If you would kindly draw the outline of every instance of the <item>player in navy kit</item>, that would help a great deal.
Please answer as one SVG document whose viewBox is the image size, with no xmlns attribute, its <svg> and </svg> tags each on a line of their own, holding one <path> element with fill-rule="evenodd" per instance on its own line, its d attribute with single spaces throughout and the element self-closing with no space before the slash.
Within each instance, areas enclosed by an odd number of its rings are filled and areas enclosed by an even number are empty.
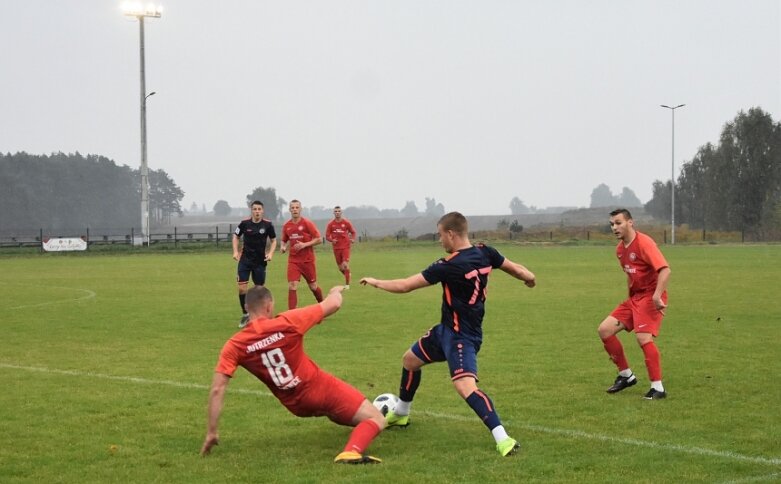
<svg viewBox="0 0 781 484">
<path fill-rule="evenodd" d="M 249 318 L 245 303 L 245 298 L 247 293 L 250 274 L 255 285 L 263 286 L 265 283 L 267 262 L 271 261 L 276 248 L 276 236 L 274 227 L 271 221 L 263 219 L 264 207 L 262 202 L 256 200 L 251 203 L 251 218 L 242 220 L 235 230 L 232 238 L 233 252 L 233 259 L 238 261 L 237 276 L 239 299 L 243 315 L 238 327 L 244 327 L 247 323 Z M 239 238 L 243 238 L 243 246 L 241 252 L 239 248 Z M 266 250 L 267 242 L 270 238 L 271 243 L 268 251 Z"/>
<path fill-rule="evenodd" d="M 535 287 L 535 275 L 523 266 L 508 259 L 491 247 L 480 244 L 472 245 L 468 237 L 468 225 L 465 217 L 456 211 L 443 216 L 438 223 L 438 230 L 443 248 L 450 255 L 435 262 L 422 272 L 404 279 L 380 280 L 369 277 L 361 279 L 361 284 L 368 285 L 394 293 L 404 293 L 441 282 L 443 290 L 441 322 L 432 328 L 406 351 L 403 357 L 403 365 L 398 406 L 386 415 L 387 426 L 405 426 L 409 424 L 410 406 L 421 379 L 421 368 L 428 363 L 447 361 L 455 389 L 490 430 L 496 442 L 496 450 L 503 456 L 514 454 L 521 445 L 507 434 L 490 398 L 477 387 L 477 355 L 482 343 L 482 324 L 488 276 L 493 269 L 499 269 L 522 281 L 529 287 Z"/>
</svg>

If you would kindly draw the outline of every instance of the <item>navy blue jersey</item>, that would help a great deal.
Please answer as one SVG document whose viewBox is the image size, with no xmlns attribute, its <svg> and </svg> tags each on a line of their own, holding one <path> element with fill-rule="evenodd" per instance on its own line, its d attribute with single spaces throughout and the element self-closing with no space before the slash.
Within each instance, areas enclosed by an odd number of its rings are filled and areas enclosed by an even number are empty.
<svg viewBox="0 0 781 484">
<path fill-rule="evenodd" d="M 492 270 L 501 266 L 505 259 L 498 251 L 491 247 L 480 244 L 467 249 L 455 252 L 450 255 L 435 262 L 421 273 L 429 284 L 441 283 L 443 288 L 442 317 L 441 323 L 450 326 L 455 332 L 482 339 L 482 322 L 485 312 L 484 305 L 489 274 Z"/>
<path fill-rule="evenodd" d="M 266 219 L 262 219 L 256 223 L 250 218 L 241 221 L 233 233 L 239 237 L 243 237 L 242 259 L 248 262 L 264 262 L 267 239 L 276 239 L 275 229 L 272 222 Z"/>
</svg>

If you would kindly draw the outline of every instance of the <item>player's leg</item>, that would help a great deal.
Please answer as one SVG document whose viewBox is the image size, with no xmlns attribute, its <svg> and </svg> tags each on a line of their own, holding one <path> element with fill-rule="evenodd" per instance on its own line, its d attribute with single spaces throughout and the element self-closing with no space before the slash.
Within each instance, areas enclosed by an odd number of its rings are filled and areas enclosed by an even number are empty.
<svg viewBox="0 0 781 484">
<path fill-rule="evenodd" d="M 616 393 L 637 383 L 636 377 L 633 373 L 629 365 L 622 345 L 617 336 L 619 332 L 624 330 L 631 331 L 632 327 L 632 313 L 629 301 L 624 301 L 608 316 L 601 323 L 598 328 L 598 333 L 603 343 L 605 350 L 618 369 L 618 374 L 613 384 L 606 391 L 609 393 Z"/>
<path fill-rule="evenodd" d="M 507 434 L 493 403 L 490 397 L 477 386 L 477 353 L 479 349 L 479 343 L 452 334 L 445 339 L 445 349 L 451 377 L 455 389 L 490 431 L 495 440 L 497 451 L 503 456 L 515 454 L 520 447 L 519 443 Z"/>
<path fill-rule="evenodd" d="M 646 297 L 636 303 L 635 310 L 635 328 L 637 341 L 643 352 L 648 375 L 651 382 L 651 389 L 645 394 L 644 398 L 653 400 L 666 398 L 667 394 L 662 383 L 662 374 L 660 353 L 655 343 L 655 338 L 658 334 L 662 322 L 663 314 L 655 308 L 651 297 Z"/>
<path fill-rule="evenodd" d="M 380 463 L 380 459 L 364 454 L 374 439 L 385 427 L 385 419 L 378 409 L 371 404 L 360 391 L 351 385 L 331 375 L 327 374 L 317 382 L 315 392 L 320 401 L 320 411 L 324 413 L 334 422 L 344 425 L 350 425 L 354 427 L 346 444 L 341 453 L 333 461 L 337 463 L 357 464 Z"/>
<path fill-rule="evenodd" d="M 316 266 L 314 262 L 310 263 L 301 266 L 300 270 L 302 275 L 306 281 L 310 290 L 318 303 L 323 301 L 323 297 L 321 288 L 318 285 L 316 281 L 317 277 L 316 270 Z"/>
<path fill-rule="evenodd" d="M 242 315 L 241 319 L 239 323 L 239 327 L 243 327 L 247 324 L 249 317 L 245 303 L 246 296 L 248 289 L 248 285 L 251 269 L 249 266 L 242 261 L 239 261 L 237 269 L 237 278 L 238 294 Z"/>
<path fill-rule="evenodd" d="M 350 249 L 346 248 L 339 251 L 339 255 L 337 257 L 337 264 L 339 267 L 340 273 L 341 271 L 345 278 L 345 285 L 349 287 L 351 280 L 351 276 L 349 267 Z"/>
<path fill-rule="evenodd" d="M 402 368 L 399 392 L 399 401 L 395 408 L 387 413 L 386 417 L 387 425 L 405 427 L 409 424 L 409 416 L 413 399 L 421 381 L 422 373 L 422 366 L 429 363 L 445 360 L 444 354 L 441 350 L 440 342 L 440 336 L 443 326 L 438 325 L 428 331 L 404 353 L 402 360 Z"/>
<path fill-rule="evenodd" d="M 287 270 L 288 290 L 288 310 L 297 308 L 297 289 L 301 275 L 297 264 L 288 262 Z"/>
</svg>

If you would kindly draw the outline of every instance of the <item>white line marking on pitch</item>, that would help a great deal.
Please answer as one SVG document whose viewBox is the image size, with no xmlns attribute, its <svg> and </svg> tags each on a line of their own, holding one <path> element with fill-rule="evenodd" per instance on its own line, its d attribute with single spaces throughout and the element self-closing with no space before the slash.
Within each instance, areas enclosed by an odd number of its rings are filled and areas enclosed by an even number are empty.
<svg viewBox="0 0 781 484">
<path fill-rule="evenodd" d="M 776 478 L 781 477 L 781 473 L 775 473 L 766 475 L 750 477 L 736 480 L 723 481 L 719 484 L 741 484 L 745 483 L 766 481 L 773 480 Z"/>
<path fill-rule="evenodd" d="M 676 452 L 728 459 L 759 464 L 776 466 L 781 465 L 781 458 L 772 458 L 748 456 L 728 451 L 718 451 L 709 449 L 648 441 L 595 434 L 577 430 L 559 429 L 527 424 L 513 424 L 532 432 L 544 433 L 593 440 L 637 446 Z M 168 380 L 155 380 L 136 377 L 119 376 L 73 370 L 64 370 L 0 363 L 0 368 L 30 371 L 71 376 L 83 376 L 109 380 L 151 385 L 161 385 L 200 390 L 210 390 L 210 385 L 172 381 Z M 428 411 L 421 411 L 421 415 L 459 421 L 474 421 L 474 417 L 446 414 Z M 269 392 L 243 389 L 239 388 L 229 388 L 228 392 L 267 397 L 273 395 Z M 777 473 L 764 476 L 731 482 L 752 482 L 752 480 L 766 480 L 776 477 L 781 474 Z"/>
<path fill-rule="evenodd" d="M 56 289 L 65 289 L 75 291 L 80 291 L 87 294 L 80 297 L 73 298 L 60 300 L 51 301 L 28 305 L 24 305 L 7 308 L 9 310 L 33 308 L 55 304 L 74 302 L 90 299 L 96 296 L 95 292 L 87 289 L 73 288 L 57 287 L 53 287 Z"/>
</svg>

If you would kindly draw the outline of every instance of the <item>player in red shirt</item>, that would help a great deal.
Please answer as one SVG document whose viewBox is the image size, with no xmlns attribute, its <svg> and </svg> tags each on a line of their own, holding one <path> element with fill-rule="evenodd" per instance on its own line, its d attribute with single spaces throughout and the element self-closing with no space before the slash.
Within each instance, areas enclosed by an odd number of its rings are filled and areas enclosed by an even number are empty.
<svg viewBox="0 0 781 484">
<path fill-rule="evenodd" d="M 290 252 L 288 259 L 287 273 L 288 287 L 288 308 L 293 309 L 297 307 L 297 289 L 301 276 L 305 279 L 310 289 L 318 302 L 323 300 L 322 292 L 317 283 L 315 256 L 313 247 L 323 242 L 316 226 L 309 220 L 301 216 L 301 204 L 299 200 L 292 200 L 288 206 L 292 218 L 283 225 L 281 250 L 284 254 L 289 248 Z"/>
<path fill-rule="evenodd" d="M 659 351 L 653 339 L 658 336 L 667 304 L 667 295 L 666 290 L 671 272 L 668 264 L 652 238 L 636 230 L 630 212 L 625 209 L 617 209 L 610 213 L 610 225 L 614 234 L 619 240 L 616 251 L 621 267 L 627 275 L 629 298 L 618 305 L 610 315 L 605 318 L 599 326 L 598 332 L 605 349 L 620 371 L 613 385 L 607 389 L 607 393 L 616 393 L 637 383 L 637 379 L 630 368 L 620 341 L 616 335 L 621 331 L 635 331 L 637 341 L 643 351 L 651 387 L 643 398 L 652 400 L 666 398 L 667 394 L 662 384 L 662 376 Z"/>
<path fill-rule="evenodd" d="M 349 266 L 350 252 L 351 244 L 355 242 L 356 232 L 350 221 L 342 217 L 342 210 L 340 206 L 335 206 L 333 211 L 334 215 L 334 219 L 327 224 L 326 231 L 326 240 L 332 243 L 336 264 L 345 277 L 345 285 L 349 289 L 351 278 Z"/>
<path fill-rule="evenodd" d="M 209 397 L 207 434 L 201 449 L 201 455 L 209 454 L 212 448 L 219 443 L 218 425 L 227 386 L 236 369 L 241 366 L 263 382 L 289 411 L 298 417 L 312 417 L 325 416 L 337 424 L 355 426 L 343 451 L 335 458 L 334 462 L 352 464 L 378 463 L 382 460 L 363 454 L 370 443 L 385 428 L 385 417 L 356 388 L 319 368 L 303 350 L 303 338 L 307 331 L 341 307 L 343 286 L 334 286 L 322 302 L 299 309 L 284 312 L 274 317 L 274 301 L 270 291 L 262 286 L 253 286 L 247 293 L 246 304 L 250 314 L 249 324 L 227 341 L 222 349 L 215 371 Z"/>
</svg>

